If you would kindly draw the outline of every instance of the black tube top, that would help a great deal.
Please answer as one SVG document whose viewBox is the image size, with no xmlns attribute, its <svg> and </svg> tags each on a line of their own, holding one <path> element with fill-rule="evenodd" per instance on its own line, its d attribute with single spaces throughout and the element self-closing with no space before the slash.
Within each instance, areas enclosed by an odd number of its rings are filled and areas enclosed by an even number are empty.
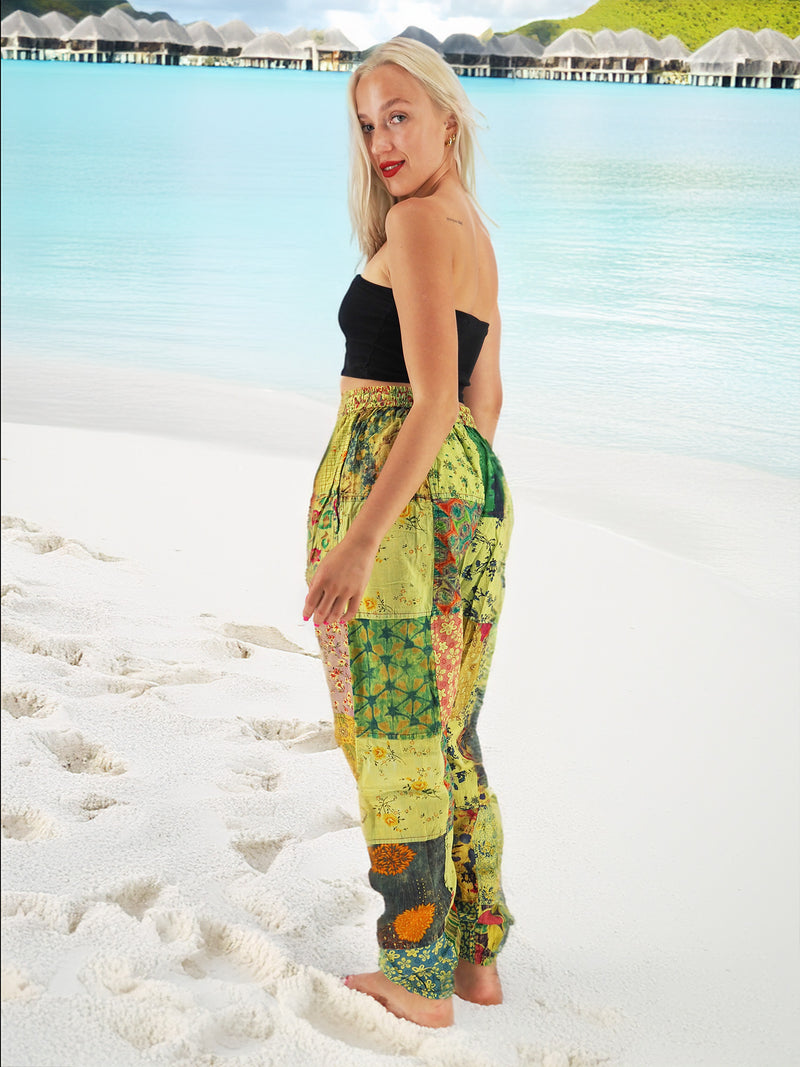
<svg viewBox="0 0 800 1067">
<path fill-rule="evenodd" d="M 392 288 L 365 280 L 361 275 L 356 275 L 342 301 L 338 317 L 339 324 L 345 336 L 345 359 L 341 375 L 386 382 L 407 383 L 409 379 L 403 354 L 399 319 Z M 463 401 L 463 391 L 468 385 L 490 325 L 467 312 L 455 310 L 458 340 L 458 369 L 459 399 Z"/>
</svg>

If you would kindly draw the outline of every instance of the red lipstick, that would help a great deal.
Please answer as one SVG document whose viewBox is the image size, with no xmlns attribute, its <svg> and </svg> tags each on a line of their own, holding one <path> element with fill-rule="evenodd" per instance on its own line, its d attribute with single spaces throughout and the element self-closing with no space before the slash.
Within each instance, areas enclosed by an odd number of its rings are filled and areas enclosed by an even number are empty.
<svg viewBox="0 0 800 1067">
<path fill-rule="evenodd" d="M 389 178 L 395 176 L 403 165 L 405 161 L 387 161 L 387 162 L 380 164 L 380 169 L 383 176 Z"/>
</svg>

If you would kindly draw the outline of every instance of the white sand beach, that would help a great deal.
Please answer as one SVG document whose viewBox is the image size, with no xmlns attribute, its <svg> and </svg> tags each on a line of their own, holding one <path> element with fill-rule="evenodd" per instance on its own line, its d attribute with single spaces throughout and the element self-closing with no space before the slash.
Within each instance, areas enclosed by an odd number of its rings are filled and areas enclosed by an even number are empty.
<svg viewBox="0 0 800 1067">
<path fill-rule="evenodd" d="M 517 508 L 505 610 L 482 723 L 483 754 L 505 818 L 505 890 L 517 921 L 501 963 L 506 1003 L 488 1009 L 457 1001 L 455 1028 L 431 1032 L 389 1016 L 373 1001 L 343 987 L 336 976 L 373 968 L 379 899 L 370 889 L 352 778 L 333 740 L 328 700 L 311 625 L 302 623 L 305 508 L 316 463 L 332 425 L 336 405 L 188 376 L 37 361 L 5 365 L 2 452 L 3 572 L 3 1051 L 4 1067 L 343 1067 L 388 1064 L 434 1067 L 786 1067 L 798 1061 L 798 735 L 800 620 L 797 483 L 711 461 L 570 447 L 497 435 Z"/>
</svg>

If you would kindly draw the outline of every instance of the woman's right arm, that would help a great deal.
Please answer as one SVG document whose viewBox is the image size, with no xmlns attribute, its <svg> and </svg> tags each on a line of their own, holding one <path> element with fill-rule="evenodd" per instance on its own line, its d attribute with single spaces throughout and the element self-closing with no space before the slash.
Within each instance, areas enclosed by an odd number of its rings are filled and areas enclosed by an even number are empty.
<svg viewBox="0 0 800 1067">
<path fill-rule="evenodd" d="M 470 409 L 479 432 L 492 445 L 503 402 L 503 394 L 500 370 L 500 347 L 501 325 L 498 307 L 490 319 L 489 329 L 471 377 L 470 385 L 464 389 L 464 402 Z"/>
</svg>

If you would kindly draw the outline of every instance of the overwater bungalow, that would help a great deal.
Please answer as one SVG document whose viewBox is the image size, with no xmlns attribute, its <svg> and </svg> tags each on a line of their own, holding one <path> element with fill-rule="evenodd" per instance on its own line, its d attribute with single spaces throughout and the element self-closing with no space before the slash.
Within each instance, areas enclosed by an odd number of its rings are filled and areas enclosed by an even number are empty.
<svg viewBox="0 0 800 1067">
<path fill-rule="evenodd" d="M 142 43 L 142 33 L 136 21 L 120 8 L 116 7 L 108 10 L 101 18 L 101 22 L 111 27 L 111 32 L 116 34 L 113 51 L 110 61 L 128 63 L 141 62 L 143 54 Z M 150 24 L 148 20 L 144 20 L 149 28 Z"/>
<path fill-rule="evenodd" d="M 800 84 L 800 46 L 786 35 L 771 29 L 762 29 L 755 34 L 756 38 L 764 48 L 772 65 L 771 74 L 771 88 L 797 88 Z"/>
<path fill-rule="evenodd" d="M 543 45 L 535 38 L 531 38 L 518 34 L 511 34 L 504 36 L 494 35 L 485 45 L 485 52 L 489 61 L 490 77 L 528 77 L 537 76 L 538 61 L 543 51 Z"/>
<path fill-rule="evenodd" d="M 122 32 L 113 24 L 102 17 L 90 15 L 85 17 L 66 33 L 62 39 L 66 47 L 68 60 L 82 62 L 113 62 L 120 44 L 126 50 L 133 50 L 136 44 L 134 40 L 121 40 L 126 36 L 133 38 L 133 31 Z"/>
<path fill-rule="evenodd" d="M 686 46 L 676 35 L 668 35 L 659 41 L 663 69 L 675 69 L 679 66 L 683 66 L 685 61 L 690 54 L 690 50 Z"/>
<path fill-rule="evenodd" d="M 68 32 L 76 25 L 76 21 L 65 14 L 57 11 L 51 11 L 40 18 L 41 23 L 45 25 L 51 32 L 51 38 L 60 41 L 63 35 Z"/>
<path fill-rule="evenodd" d="M 152 24 L 149 46 L 156 45 L 152 53 L 154 57 L 152 61 L 159 65 L 179 65 L 181 58 L 192 52 L 193 46 L 192 38 L 184 26 L 171 20 L 164 19 Z"/>
<path fill-rule="evenodd" d="M 224 55 L 229 56 L 238 56 L 242 48 L 256 37 L 256 33 L 242 20 L 235 19 L 215 28 L 224 42 Z"/>
<path fill-rule="evenodd" d="M 50 27 L 37 16 L 18 10 L 6 16 L 0 24 L 0 33 L 2 37 L 2 57 L 14 59 L 38 59 L 45 57 L 39 54 L 44 50 L 44 42 L 50 35 Z"/>
<path fill-rule="evenodd" d="M 553 80 L 588 80 L 590 70 L 599 69 L 598 55 L 591 35 L 582 30 L 569 29 L 544 49 L 541 62 L 544 70 L 544 77 Z"/>
<path fill-rule="evenodd" d="M 187 56 L 187 61 L 191 60 L 200 63 L 205 63 L 208 57 L 222 57 L 225 50 L 225 42 L 219 33 L 208 21 L 200 20 L 187 25 L 186 29 L 193 43 L 192 55 Z"/>
<path fill-rule="evenodd" d="M 312 54 L 312 69 L 323 71 L 343 71 L 348 72 L 354 70 L 360 60 L 361 52 L 359 48 L 345 36 L 341 30 L 334 28 L 325 31 L 320 41 L 315 41 L 315 48 Z"/>
<path fill-rule="evenodd" d="M 445 59 L 454 69 L 458 75 L 467 76 L 489 76 L 490 72 L 489 56 L 482 42 L 475 36 L 463 33 L 449 35 L 442 43 L 442 53 Z"/>
<path fill-rule="evenodd" d="M 248 67 L 279 69 L 306 69 L 307 57 L 307 50 L 298 44 L 294 44 L 278 32 L 267 32 L 257 36 L 242 48 L 237 65 Z"/>
<path fill-rule="evenodd" d="M 600 63 L 600 68 L 608 70 L 620 69 L 622 63 L 618 42 L 618 34 L 610 29 L 604 28 L 592 35 L 595 51 Z"/>
<path fill-rule="evenodd" d="M 751 31 L 734 28 L 723 32 L 691 54 L 687 61 L 690 83 L 696 85 L 755 87 L 770 87 L 772 65 L 762 44 Z"/>
<path fill-rule="evenodd" d="M 659 42 L 653 37 L 638 29 L 630 28 L 618 34 L 617 39 L 618 48 L 623 61 L 622 69 L 624 74 L 631 76 L 625 79 L 639 83 L 648 81 L 648 74 L 661 66 L 662 54 Z"/>
</svg>

